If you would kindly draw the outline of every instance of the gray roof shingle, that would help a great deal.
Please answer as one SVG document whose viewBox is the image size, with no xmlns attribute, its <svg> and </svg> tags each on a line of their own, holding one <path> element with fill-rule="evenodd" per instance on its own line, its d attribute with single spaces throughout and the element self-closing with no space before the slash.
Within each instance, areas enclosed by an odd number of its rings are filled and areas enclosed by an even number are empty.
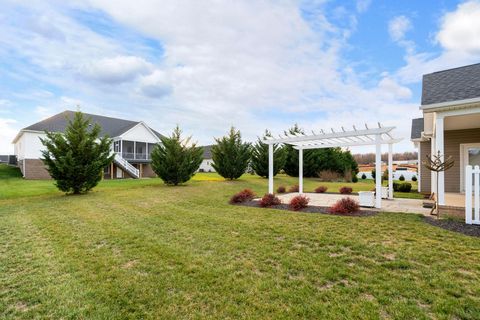
<svg viewBox="0 0 480 320">
<path fill-rule="evenodd" d="M 208 145 L 206 146 L 202 146 L 204 152 L 203 154 L 203 158 L 206 159 L 212 159 L 212 154 L 211 150 L 213 146 L 214 145 Z"/>
<path fill-rule="evenodd" d="M 440 71 L 423 75 L 422 95 L 422 105 L 468 99 L 480 97 L 480 63 L 452 69 Z"/>
<path fill-rule="evenodd" d="M 140 122 L 109 117 L 84 113 L 87 118 L 90 118 L 92 123 L 100 125 L 102 129 L 101 136 L 107 135 L 110 137 L 116 137 L 127 131 L 135 126 Z M 24 128 L 23 130 L 45 131 L 54 132 L 63 132 L 68 124 L 68 119 L 73 119 L 75 112 L 67 110 L 51 117 Z M 160 139 L 161 134 L 152 129 L 152 130 Z"/>
<path fill-rule="evenodd" d="M 417 119 L 412 119 L 411 137 L 412 141 L 414 139 L 419 139 L 421 138 L 421 134 L 424 130 L 424 119 L 422 118 L 415 118 Z"/>
</svg>

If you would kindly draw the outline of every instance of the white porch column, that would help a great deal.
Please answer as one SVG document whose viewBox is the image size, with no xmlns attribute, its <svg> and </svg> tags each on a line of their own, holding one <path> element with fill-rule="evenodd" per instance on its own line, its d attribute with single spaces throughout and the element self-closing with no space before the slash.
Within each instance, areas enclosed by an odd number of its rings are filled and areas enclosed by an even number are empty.
<svg viewBox="0 0 480 320">
<path fill-rule="evenodd" d="M 273 144 L 269 144 L 268 147 L 269 153 L 268 157 L 269 165 L 268 177 L 269 181 L 268 186 L 268 193 L 273 193 L 273 187 L 274 189 L 273 180 Z"/>
<path fill-rule="evenodd" d="M 436 198 L 437 197 L 436 192 L 436 181 L 437 181 L 435 172 L 432 171 L 430 172 L 431 176 L 431 193 L 435 193 Z M 434 136 L 431 139 L 431 155 L 435 155 L 436 151 L 436 140 Z"/>
<path fill-rule="evenodd" d="M 120 156 L 124 157 L 123 156 L 123 139 L 120 139 L 120 149 L 119 147 Z"/>
<path fill-rule="evenodd" d="M 436 115 L 436 124 L 435 128 L 436 144 L 436 150 L 435 154 L 441 153 L 441 160 L 444 161 L 444 120 L 443 116 Z M 445 189 L 444 172 L 442 171 L 438 173 L 438 199 L 439 205 L 445 205 Z"/>
<path fill-rule="evenodd" d="M 377 208 L 381 208 L 382 194 L 381 186 L 382 188 L 381 181 L 382 176 L 381 163 L 381 144 L 380 140 L 381 138 L 379 134 L 377 134 L 375 138 L 376 146 L 375 167 L 375 179 L 376 189 L 375 187 L 376 193 L 376 198 L 375 207 Z"/>
<path fill-rule="evenodd" d="M 133 155 L 133 159 L 136 159 L 136 141 L 134 141 L 134 146 L 133 150 L 134 148 L 133 152 L 134 150 Z"/>
<path fill-rule="evenodd" d="M 390 143 L 388 146 L 388 188 L 389 192 L 388 193 L 388 197 L 389 199 L 393 199 L 393 153 L 393 145 Z"/>
<path fill-rule="evenodd" d="M 299 149 L 299 193 L 302 194 L 303 194 L 303 150 L 301 146 Z"/>
</svg>

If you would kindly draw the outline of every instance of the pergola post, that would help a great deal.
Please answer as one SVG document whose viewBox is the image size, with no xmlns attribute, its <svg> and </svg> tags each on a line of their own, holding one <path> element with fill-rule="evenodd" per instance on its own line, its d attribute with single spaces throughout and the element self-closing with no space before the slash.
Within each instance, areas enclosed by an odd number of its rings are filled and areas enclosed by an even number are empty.
<svg viewBox="0 0 480 320">
<path fill-rule="evenodd" d="M 391 201 L 393 198 L 393 191 L 394 193 L 393 186 L 393 145 L 390 143 L 388 146 L 388 197 Z"/>
<path fill-rule="evenodd" d="M 268 190 L 268 191 L 271 195 L 273 192 L 274 187 L 273 182 L 273 144 L 269 144 L 268 147 L 269 152 L 268 159 L 269 163 L 268 178 L 269 179 Z"/>
<path fill-rule="evenodd" d="M 381 208 L 382 194 L 382 189 L 381 180 L 382 176 L 381 163 L 381 138 L 379 134 L 378 133 L 375 137 L 376 148 L 375 165 L 375 179 L 376 189 L 375 187 L 376 192 L 375 207 L 377 208 Z"/>
<path fill-rule="evenodd" d="M 299 151 L 299 193 L 302 194 L 303 194 L 303 150 L 300 146 Z"/>
</svg>

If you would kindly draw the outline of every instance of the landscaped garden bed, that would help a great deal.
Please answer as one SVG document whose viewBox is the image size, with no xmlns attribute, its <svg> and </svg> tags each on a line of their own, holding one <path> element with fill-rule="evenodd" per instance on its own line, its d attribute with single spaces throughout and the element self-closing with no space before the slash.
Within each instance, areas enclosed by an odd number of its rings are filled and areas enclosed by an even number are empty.
<svg viewBox="0 0 480 320">
<path fill-rule="evenodd" d="M 431 217 L 425 217 L 425 222 L 431 225 L 447 230 L 459 233 L 470 236 L 476 237 L 480 237 L 480 225 L 469 225 L 462 221 L 455 219 L 450 218 L 444 219 L 438 219 Z"/>
<path fill-rule="evenodd" d="M 333 215 L 346 216 L 354 216 L 358 217 L 371 216 L 377 214 L 377 210 L 365 209 L 360 209 L 359 211 L 352 213 L 347 213 L 343 214 L 330 212 L 330 207 L 326 206 L 320 206 L 308 205 L 307 207 L 298 211 L 298 212 L 309 213 L 317 213 Z M 260 200 L 253 200 L 240 203 L 234 204 L 237 205 L 252 207 L 256 207 L 260 208 Z M 292 211 L 288 204 L 282 204 L 270 206 L 269 208 L 274 209 Z"/>
</svg>

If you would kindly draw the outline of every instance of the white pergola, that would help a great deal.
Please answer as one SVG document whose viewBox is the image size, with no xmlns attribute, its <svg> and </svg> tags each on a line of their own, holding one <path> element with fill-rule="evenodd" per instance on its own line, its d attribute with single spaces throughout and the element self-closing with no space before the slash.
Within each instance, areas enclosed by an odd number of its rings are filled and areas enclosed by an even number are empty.
<svg viewBox="0 0 480 320">
<path fill-rule="evenodd" d="M 337 132 L 332 129 L 328 133 L 321 130 L 320 134 L 312 131 L 312 134 L 297 134 L 293 135 L 287 134 L 278 138 L 268 137 L 264 139 L 264 143 L 269 144 L 269 193 L 273 193 L 274 188 L 273 179 L 273 148 L 274 144 L 289 144 L 299 151 L 299 193 L 303 194 L 303 150 L 324 148 L 339 147 L 367 146 L 372 145 L 376 146 L 375 168 L 376 174 L 375 179 L 376 189 L 376 195 L 375 208 L 381 208 L 382 193 L 381 178 L 382 174 L 381 163 L 381 147 L 384 143 L 388 145 L 388 198 L 393 200 L 393 173 L 392 160 L 393 144 L 400 142 L 403 139 L 396 139 L 392 137 L 391 132 L 396 127 L 382 127 L 379 122 L 378 128 L 368 128 L 367 124 L 364 129 L 358 130 L 354 125 L 352 130 L 347 131 L 342 126 L 342 131 Z"/>
</svg>

